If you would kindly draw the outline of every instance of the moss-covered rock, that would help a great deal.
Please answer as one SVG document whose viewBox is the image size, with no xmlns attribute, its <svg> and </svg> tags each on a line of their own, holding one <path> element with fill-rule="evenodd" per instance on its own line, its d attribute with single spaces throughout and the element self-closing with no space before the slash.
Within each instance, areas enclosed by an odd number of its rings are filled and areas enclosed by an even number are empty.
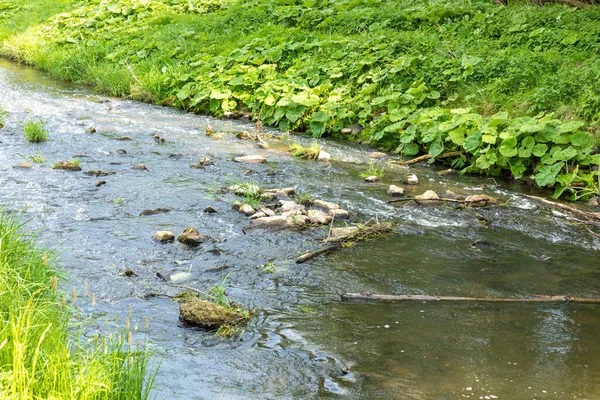
<svg viewBox="0 0 600 400">
<path fill-rule="evenodd" d="M 224 325 L 229 325 L 244 320 L 244 314 L 234 311 L 212 302 L 194 297 L 195 298 L 189 298 L 184 302 L 180 304 L 180 320 L 189 325 L 210 329 L 214 329 Z"/>
</svg>

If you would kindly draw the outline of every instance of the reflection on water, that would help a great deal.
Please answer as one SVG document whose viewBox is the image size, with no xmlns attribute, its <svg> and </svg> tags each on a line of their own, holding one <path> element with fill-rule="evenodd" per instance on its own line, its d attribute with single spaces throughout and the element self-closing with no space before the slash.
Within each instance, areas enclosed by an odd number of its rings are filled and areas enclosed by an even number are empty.
<svg viewBox="0 0 600 400">
<path fill-rule="evenodd" d="M 0 131 L 0 204 L 11 210 L 23 210 L 45 245 L 57 250 L 71 280 L 62 284 L 69 291 L 88 282 L 99 303 L 94 308 L 84 295 L 76 303 L 84 315 L 89 316 L 91 330 L 104 331 L 107 317 L 111 328 L 118 324 L 115 315 L 128 315 L 139 329 L 138 340 L 148 339 L 162 361 L 156 391 L 157 399 L 248 398 L 473 399 L 600 398 L 599 306 L 570 304 L 461 304 L 445 303 L 363 304 L 339 302 L 342 292 L 508 297 L 538 294 L 600 297 L 599 241 L 577 225 L 518 194 L 527 188 L 470 177 L 439 177 L 433 168 L 413 167 L 422 184 L 407 188 L 409 196 L 430 189 L 461 194 L 487 193 L 499 198 L 503 205 L 479 210 L 387 204 L 386 185 L 399 182 L 408 169 L 389 168 L 382 183 L 365 184 L 358 175 L 368 167 L 367 148 L 346 143 L 321 142 L 336 160 L 330 165 L 295 160 L 280 149 L 286 145 L 273 141 L 273 150 L 261 150 L 226 133 L 221 141 L 204 136 L 207 118 L 149 105 L 100 97 L 66 84 L 60 84 L 33 70 L 0 61 L 0 104 L 10 112 L 6 127 Z M 317 247 L 327 228 L 298 232 L 240 231 L 248 220 L 230 208 L 234 196 L 221 194 L 220 187 L 251 180 L 267 187 L 294 186 L 313 197 L 340 202 L 359 223 L 374 217 L 394 224 L 394 233 L 297 266 L 294 261 L 297 253 Z M 180 290 L 166 285 L 155 276 L 188 271 L 192 265 L 192 278 L 186 285 L 205 290 L 228 273 L 228 296 L 259 311 L 240 341 L 217 339 L 204 332 L 178 327 L 178 304 L 154 294 L 175 294 Z M 180 231 L 192 225 L 213 239 L 195 250 L 152 242 L 151 235 L 158 230 Z M 28 118 L 46 120 L 51 140 L 39 145 L 25 144 L 19 123 Z M 99 170 L 115 174 L 100 177 L 50 170 L 51 163 L 78 157 L 84 171 Z M 268 157 L 267 165 L 243 165 L 232 162 L 233 155 L 256 153 Z M 253 126 L 234 121 L 210 120 L 217 131 L 253 130 Z M 38 151 L 49 160 L 29 170 L 11 168 Z M 207 155 L 216 164 L 203 170 L 188 167 Z M 170 208 L 168 213 L 140 217 L 143 209 Z M 138 276 L 128 278 L 119 272 L 128 267 Z M 481 225 L 476 214 L 493 221 L 489 227 Z M 209 204 L 217 209 L 217 215 L 202 212 Z M 156 144 L 154 134 L 166 139 L 166 144 Z M 147 172 L 130 168 L 144 162 Z M 98 133 L 85 133 L 93 125 Z M 127 135 L 132 141 L 114 140 Z M 296 137 L 307 144 L 310 138 Z M 95 186 L 100 178 L 107 184 Z"/>
</svg>

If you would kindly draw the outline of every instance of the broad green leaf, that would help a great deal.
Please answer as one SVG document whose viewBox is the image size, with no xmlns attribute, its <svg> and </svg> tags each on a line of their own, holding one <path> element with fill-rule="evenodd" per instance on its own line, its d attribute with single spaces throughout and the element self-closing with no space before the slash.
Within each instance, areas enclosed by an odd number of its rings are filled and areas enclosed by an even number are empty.
<svg viewBox="0 0 600 400">
<path fill-rule="evenodd" d="M 463 148 L 468 152 L 472 153 L 473 152 L 479 147 L 481 143 L 482 135 L 479 131 L 477 133 L 467 136 L 463 144 Z"/>
<path fill-rule="evenodd" d="M 293 95 L 291 99 L 292 102 L 303 105 L 303 106 L 310 107 L 318 105 L 320 100 L 319 96 L 316 95 L 308 92 L 309 91 L 305 91 L 298 94 Z"/>
<path fill-rule="evenodd" d="M 497 159 L 497 154 L 494 152 L 488 152 L 490 153 L 480 155 L 477 159 L 475 163 L 476 167 L 483 170 L 488 169 L 496 163 Z"/>
<path fill-rule="evenodd" d="M 210 95 L 211 99 L 226 99 L 230 97 L 231 97 L 232 92 L 228 89 L 212 89 Z"/>
<path fill-rule="evenodd" d="M 546 127 L 546 126 L 547 125 L 538 123 L 532 122 L 530 123 L 526 123 L 519 128 L 520 133 L 521 132 L 528 133 L 534 133 L 543 131 Z"/>
<path fill-rule="evenodd" d="M 458 128 L 452 130 L 448 133 L 448 137 L 451 141 L 457 145 L 462 146 L 465 140 L 465 132 L 464 128 Z"/>
<path fill-rule="evenodd" d="M 519 157 L 524 158 L 528 158 L 531 156 L 533 148 L 535 144 L 535 140 L 530 136 L 524 137 L 521 143 L 521 147 L 519 149 Z"/>
<path fill-rule="evenodd" d="M 577 130 L 585 125 L 585 123 L 581 121 L 571 121 L 560 124 L 557 128 L 558 132 L 563 133 L 568 133 L 577 131 Z"/>
<path fill-rule="evenodd" d="M 515 179 L 520 179 L 526 171 L 527 169 L 521 160 L 520 160 L 515 163 L 511 165 L 510 169 L 512 174 Z"/>
<path fill-rule="evenodd" d="M 413 156 L 418 154 L 419 153 L 419 149 L 418 145 L 414 143 L 409 143 L 411 144 L 404 145 L 401 151 L 402 154 L 406 156 Z"/>
<path fill-rule="evenodd" d="M 539 170 L 539 171 L 534 177 L 538 186 L 543 187 L 549 185 L 554 185 L 556 182 L 556 177 L 564 165 L 564 162 L 560 162 L 555 164 L 545 166 Z"/>
<path fill-rule="evenodd" d="M 495 143 L 496 145 L 497 136 L 494 134 L 486 134 L 482 136 L 482 142 L 494 145 Z"/>
<path fill-rule="evenodd" d="M 503 140 L 499 148 L 499 152 L 506 157 L 513 157 L 517 155 L 518 151 L 516 147 L 517 141 L 517 139 L 513 137 Z"/>
<path fill-rule="evenodd" d="M 532 149 L 532 154 L 537 157 L 541 157 L 545 155 L 546 154 L 548 150 L 548 146 L 546 144 L 542 143 L 537 143 L 539 144 L 534 145 Z"/>
<path fill-rule="evenodd" d="M 570 146 L 566 148 L 558 151 L 554 153 L 552 157 L 554 161 L 568 161 L 576 157 L 578 152 L 577 151 L 573 146 Z"/>
<path fill-rule="evenodd" d="M 432 155 L 434 157 L 430 160 L 435 160 L 433 159 L 444 151 L 444 145 L 440 135 L 437 135 L 430 145 L 428 154 Z"/>
<path fill-rule="evenodd" d="M 571 136 L 571 143 L 576 146 L 581 147 L 586 147 L 593 143 L 593 140 L 590 134 L 586 132 L 581 131 L 576 133 Z"/>
</svg>

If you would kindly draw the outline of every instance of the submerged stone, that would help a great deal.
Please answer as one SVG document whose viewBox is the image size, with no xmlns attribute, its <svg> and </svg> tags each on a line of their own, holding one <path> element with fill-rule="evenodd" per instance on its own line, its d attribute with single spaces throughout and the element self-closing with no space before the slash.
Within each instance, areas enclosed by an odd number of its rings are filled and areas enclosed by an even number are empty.
<svg viewBox="0 0 600 400">
<path fill-rule="evenodd" d="M 193 297 L 180 304 L 180 319 L 187 324 L 208 329 L 214 329 L 224 325 L 231 324 L 244 319 L 243 314 L 229 309 L 220 305 L 199 298 Z"/>
<path fill-rule="evenodd" d="M 246 156 L 238 157 L 234 158 L 234 161 L 238 162 L 247 163 L 262 163 L 266 162 L 266 160 L 263 156 L 259 155 L 250 155 Z"/>
<path fill-rule="evenodd" d="M 403 196 L 404 194 L 404 188 L 399 187 L 395 185 L 390 185 L 387 191 L 388 195 L 397 197 L 399 196 Z"/>
<path fill-rule="evenodd" d="M 403 181 L 405 184 L 416 185 L 419 183 L 419 180 L 416 174 L 412 173 L 411 174 L 407 174 L 403 179 Z"/>
<path fill-rule="evenodd" d="M 81 171 L 81 167 L 77 164 L 69 161 L 58 161 L 52 168 L 52 169 L 56 169 L 72 171 Z"/>
<path fill-rule="evenodd" d="M 330 162 L 331 160 L 331 154 L 323 150 L 321 150 L 318 155 L 317 160 L 323 162 Z"/>
<path fill-rule="evenodd" d="M 382 152 L 378 152 L 377 151 L 369 153 L 369 158 L 376 159 L 381 159 L 387 157 L 387 153 Z"/>
<path fill-rule="evenodd" d="M 162 242 L 167 242 L 174 241 L 175 237 L 174 233 L 169 231 L 158 231 L 153 235 L 153 239 Z"/>
<path fill-rule="evenodd" d="M 344 218 L 349 218 L 350 215 L 348 211 L 347 210 L 339 209 L 328 210 L 328 214 L 332 216 L 332 217 L 346 219 Z"/>
<path fill-rule="evenodd" d="M 379 181 L 379 177 L 374 175 L 373 175 L 365 178 L 364 179 L 365 182 L 371 183 Z"/>
<path fill-rule="evenodd" d="M 182 234 L 177 237 L 178 241 L 183 244 L 191 247 L 199 245 L 208 239 L 208 236 L 200 234 L 197 229 L 192 227 L 187 227 Z"/>
<path fill-rule="evenodd" d="M 466 197 L 464 201 L 466 205 L 473 206 L 483 206 L 495 204 L 498 203 L 496 199 L 488 195 L 484 194 L 478 194 L 474 195 L 471 195 Z"/>
<path fill-rule="evenodd" d="M 14 167 L 14 168 L 27 169 L 31 169 L 33 166 L 33 164 L 29 162 L 22 162 Z"/>
</svg>

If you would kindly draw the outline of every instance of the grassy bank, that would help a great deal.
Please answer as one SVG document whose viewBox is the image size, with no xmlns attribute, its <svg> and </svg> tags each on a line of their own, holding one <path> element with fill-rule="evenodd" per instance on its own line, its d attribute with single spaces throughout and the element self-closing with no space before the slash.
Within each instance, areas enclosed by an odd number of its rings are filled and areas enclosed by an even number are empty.
<svg viewBox="0 0 600 400">
<path fill-rule="evenodd" d="M 599 192 L 598 174 L 592 167 L 600 163 L 600 156 L 595 155 L 600 114 L 600 23 L 600 7 L 577 9 L 561 5 L 532 6 L 522 3 L 503 8 L 490 0 L 398 0 L 394 1 L 372 0 L 303 1 L 289 0 L 91 0 L 84 3 L 69 1 L 2 0 L 7 15 L 0 20 L 1 53 L 6 56 L 35 65 L 65 79 L 92 84 L 97 89 L 110 94 L 217 115 L 237 111 L 250 111 L 268 124 L 284 130 L 306 131 L 313 135 L 344 135 L 344 128 L 359 123 L 365 130 L 353 130 L 345 137 L 370 143 L 410 156 L 425 153 L 434 156 L 460 149 L 464 154 L 444 161 L 467 172 L 523 178 L 531 176 L 539 186 L 556 187 L 556 197 L 566 191 L 574 197 L 585 197 Z"/>
<path fill-rule="evenodd" d="M 9 400 L 50 399 L 146 399 L 151 382 L 146 376 L 148 354 L 144 351 L 135 351 L 127 341 L 127 337 L 99 338 L 87 345 L 69 329 L 73 313 L 64 303 L 63 297 L 56 286 L 61 273 L 48 262 L 47 254 L 37 248 L 34 241 L 25 235 L 19 222 L 8 216 L 0 215 L 0 398 Z"/>
</svg>

